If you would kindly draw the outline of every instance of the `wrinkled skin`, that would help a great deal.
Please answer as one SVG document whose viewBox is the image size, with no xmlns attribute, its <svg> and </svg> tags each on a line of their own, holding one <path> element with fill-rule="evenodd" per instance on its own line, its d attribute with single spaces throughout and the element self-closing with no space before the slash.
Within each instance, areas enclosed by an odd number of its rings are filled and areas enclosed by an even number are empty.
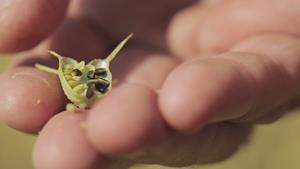
<svg viewBox="0 0 300 169">
<path fill-rule="evenodd" d="M 281 1 L 277 0 L 209 0 L 205 1 L 159 0 L 150 1 L 140 0 L 107 1 L 101 0 L 75 0 L 70 2 L 66 0 L 8 0 L 0 2 L 0 52 L 27 52 L 18 53 L 13 64 L 0 78 L 0 118 L 10 126 L 21 131 L 35 133 L 41 130 L 33 151 L 33 163 L 37 169 L 77 169 L 104 168 L 119 155 L 128 159 L 128 166 L 135 162 L 162 164 L 170 166 L 184 166 L 193 164 L 213 162 L 224 159 L 233 153 L 246 140 L 253 124 L 271 122 L 283 115 L 299 95 L 300 56 L 300 1 L 296 0 Z M 113 63 L 112 73 L 120 81 L 110 94 L 84 113 L 76 114 L 62 111 L 66 101 L 56 76 L 37 70 L 30 66 L 37 61 L 53 66 L 53 61 L 49 59 L 46 50 L 50 49 L 67 56 L 86 61 L 107 55 L 114 45 L 130 32 L 135 33 L 135 37 Z M 79 128 L 81 121 L 86 121 L 86 129 Z"/>
</svg>

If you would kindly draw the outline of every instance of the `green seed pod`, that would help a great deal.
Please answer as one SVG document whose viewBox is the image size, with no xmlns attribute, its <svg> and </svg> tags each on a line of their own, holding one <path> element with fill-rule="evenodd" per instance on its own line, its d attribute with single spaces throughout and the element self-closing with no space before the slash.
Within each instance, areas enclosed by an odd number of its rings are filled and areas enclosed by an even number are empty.
<svg viewBox="0 0 300 169">
<path fill-rule="evenodd" d="M 111 54 L 104 59 L 95 59 L 86 64 L 84 61 L 79 62 L 71 58 L 62 56 L 50 50 L 50 54 L 54 56 L 58 59 L 59 63 L 58 69 L 54 69 L 43 65 L 37 64 L 35 65 L 38 69 L 54 74 L 58 75 L 60 82 L 64 92 L 67 97 L 75 106 L 67 105 L 67 110 L 78 108 L 82 109 L 91 107 L 97 100 L 103 97 L 111 90 L 112 86 L 112 76 L 111 72 L 109 68 L 111 62 L 126 43 L 134 34 L 130 34 L 115 48 Z"/>
</svg>

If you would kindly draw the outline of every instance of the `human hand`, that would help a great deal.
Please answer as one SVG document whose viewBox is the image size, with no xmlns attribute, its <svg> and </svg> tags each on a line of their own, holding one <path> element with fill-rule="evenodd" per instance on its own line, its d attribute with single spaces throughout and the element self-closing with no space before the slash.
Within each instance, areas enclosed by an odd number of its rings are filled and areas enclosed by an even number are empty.
<svg viewBox="0 0 300 169">
<path fill-rule="evenodd" d="M 177 157 L 171 158 L 175 151 L 188 145 L 194 149 L 190 157 L 197 155 L 198 159 L 192 159 L 193 162 L 202 162 L 213 161 L 231 153 L 247 134 L 248 128 L 241 124 L 266 121 L 285 110 L 291 99 L 297 97 L 297 89 L 299 41 L 295 35 L 299 34 L 297 17 L 299 2 L 290 0 L 283 5 L 279 0 L 269 2 L 256 0 L 250 2 L 230 0 L 204 4 L 197 4 L 176 15 L 168 30 L 168 44 L 173 54 L 179 56 L 181 60 L 163 53 L 166 49 L 164 38 L 165 29 L 170 18 L 178 9 L 185 6 L 187 2 L 157 1 L 149 3 L 131 0 L 119 2 L 90 1 L 87 5 L 81 4 L 82 0 L 72 4 L 68 17 L 55 33 L 46 39 L 38 48 L 19 55 L 26 55 L 18 64 L 28 63 L 28 57 L 44 53 L 46 49 L 52 49 L 66 56 L 73 56 L 81 60 L 83 55 L 94 58 L 105 54 L 112 40 L 120 40 L 126 33 L 134 32 L 136 37 L 114 64 L 113 75 L 120 80 L 120 84 L 107 96 L 86 113 L 74 114 L 63 112 L 55 116 L 66 103 L 56 77 L 29 67 L 12 68 L 1 76 L 0 117 L 11 126 L 17 129 L 29 132 L 37 132 L 46 124 L 39 136 L 34 151 L 34 163 L 37 168 L 89 168 L 103 165 L 106 154 L 123 155 L 142 148 L 152 157 L 150 161 L 169 165 Z M 51 1 L 36 1 L 32 0 L 25 3 L 15 1 L 14 6 L 3 11 L 2 18 L 9 18 L 2 21 L 4 26 L 0 29 L 1 35 L 5 35 L 1 40 L 0 47 L 1 51 L 18 51 L 30 48 L 46 37 L 58 25 L 68 1 Z M 14 13 L 20 9 L 21 4 L 23 9 L 28 9 L 22 20 L 23 28 L 19 29 Z M 87 118 L 86 132 L 79 127 L 79 123 Z M 174 133 L 193 133 L 201 128 L 200 132 L 182 136 Z M 153 6 L 157 11 L 149 14 L 146 10 Z M 161 144 L 154 148 L 148 148 L 153 142 Z M 135 15 L 136 8 L 142 11 L 144 15 Z M 33 25 L 47 21 L 47 23 L 39 25 L 33 30 Z M 144 156 L 137 156 L 143 161 L 148 162 Z M 227 121 L 236 123 L 216 123 Z M 162 9 L 156 9 L 158 3 Z M 157 18 L 163 18 L 158 23 Z M 120 8 L 114 8 L 119 4 Z M 209 123 L 208 127 L 202 128 Z M 55 14 L 51 13 L 55 9 Z"/>
</svg>

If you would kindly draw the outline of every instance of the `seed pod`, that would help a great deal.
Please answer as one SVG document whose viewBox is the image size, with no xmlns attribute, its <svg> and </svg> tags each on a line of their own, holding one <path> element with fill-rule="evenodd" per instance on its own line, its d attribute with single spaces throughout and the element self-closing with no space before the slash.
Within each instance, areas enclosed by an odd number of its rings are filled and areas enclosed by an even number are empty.
<svg viewBox="0 0 300 169">
<path fill-rule="evenodd" d="M 94 96 L 95 86 L 95 84 L 93 83 L 91 84 L 89 84 L 86 92 L 86 98 L 90 99 L 91 98 Z"/>
<path fill-rule="evenodd" d="M 99 68 L 95 70 L 94 75 L 96 77 L 106 77 L 107 75 L 107 74 L 106 70 L 102 68 Z"/>
<path fill-rule="evenodd" d="M 87 87 L 83 84 L 79 84 L 81 85 L 77 85 L 77 86 L 73 88 L 73 91 L 77 93 L 83 93 L 86 88 Z"/>
<path fill-rule="evenodd" d="M 64 92 L 67 97 L 76 107 L 83 108 L 87 108 L 93 105 L 96 101 L 104 96 L 111 90 L 112 86 L 112 75 L 109 68 L 110 63 L 115 57 L 121 49 L 126 43 L 134 34 L 130 34 L 113 50 L 111 54 L 104 59 L 95 59 L 86 64 L 84 61 L 79 62 L 71 58 L 62 56 L 50 50 L 50 54 L 54 56 L 58 59 L 59 63 L 58 69 L 54 69 L 40 64 L 36 64 L 36 68 L 51 73 L 58 75 L 62 87 Z"/>
<path fill-rule="evenodd" d="M 94 72 L 95 71 L 91 70 L 87 73 L 87 78 L 92 79 L 94 79 Z"/>
<path fill-rule="evenodd" d="M 101 82 L 95 83 L 95 87 L 98 92 L 105 93 L 110 85 L 110 82 L 106 81 L 105 82 Z"/>
<path fill-rule="evenodd" d="M 78 69 L 73 69 L 71 73 L 71 76 L 82 76 L 82 72 Z"/>
</svg>

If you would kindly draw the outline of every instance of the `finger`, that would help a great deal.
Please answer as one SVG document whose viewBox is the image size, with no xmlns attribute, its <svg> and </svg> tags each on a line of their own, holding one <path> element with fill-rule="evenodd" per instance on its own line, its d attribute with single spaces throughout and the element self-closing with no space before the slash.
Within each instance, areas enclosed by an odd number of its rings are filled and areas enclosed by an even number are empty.
<svg viewBox="0 0 300 169">
<path fill-rule="evenodd" d="M 184 1 L 178 0 L 171 0 L 159 1 L 161 0 L 147 1 L 132 0 L 120 1 L 116 0 L 106 1 L 93 0 L 91 1 L 86 1 L 81 5 L 89 9 L 86 13 L 87 17 L 94 21 L 97 26 L 105 31 L 107 36 L 111 37 L 113 39 L 118 39 L 131 31 L 135 34 L 135 38 L 132 40 L 138 45 L 148 46 L 148 47 L 161 49 L 166 50 L 165 32 L 169 21 L 176 11 L 180 10 L 184 7 L 190 5 L 197 0 L 188 0 Z M 136 9 L 139 9 L 138 16 Z"/>
<path fill-rule="evenodd" d="M 10 126 L 19 130 L 30 132 L 37 132 L 47 121 L 51 116 L 58 112 L 62 109 L 65 102 L 62 93 L 58 79 L 54 76 L 44 72 L 39 71 L 35 69 L 26 67 L 19 67 L 6 72 L 0 76 L 0 83 L 0 119 L 6 123 Z"/>
<path fill-rule="evenodd" d="M 212 124 L 207 126 L 200 132 L 192 134 L 186 135 L 178 134 L 174 134 L 170 137 L 163 140 L 163 142 L 147 151 L 147 155 L 136 159 L 137 163 L 148 164 L 157 164 L 170 167 L 171 168 L 185 168 L 192 165 L 198 166 L 202 164 L 215 163 L 221 161 L 228 158 L 238 150 L 241 145 L 247 142 L 249 134 L 251 134 L 252 126 L 248 125 L 239 125 L 232 123 L 225 123 L 220 123 Z"/>
<path fill-rule="evenodd" d="M 123 154 L 126 152 L 131 152 L 141 148 L 154 140 L 148 139 L 157 135 L 163 135 L 165 131 L 162 120 L 158 112 L 156 104 L 156 90 L 158 90 L 168 74 L 178 63 L 177 59 L 161 54 L 157 54 L 144 50 L 128 49 L 115 61 L 112 68 L 113 74 L 118 80 L 120 85 L 113 89 L 111 93 L 102 100 L 92 109 L 88 118 L 88 129 L 89 137 L 95 145 L 101 152 L 105 152 L 111 154 Z M 117 133 L 123 133 L 126 132 L 126 135 L 120 135 Z"/>
<path fill-rule="evenodd" d="M 25 50 L 33 47 L 34 46 L 48 35 L 56 28 L 63 18 L 68 4 L 68 0 L 54 0 L 50 1 L 44 0 L 30 0 L 26 1 L 16 0 L 8 0 L 0 3 L 0 8 L 1 9 L 0 16 L 0 21 L 1 25 L 0 30 L 1 39 L 0 44 L 0 52 L 15 52 Z"/>
<path fill-rule="evenodd" d="M 293 97 L 297 91 L 297 79 L 299 63 L 299 41 L 292 37 L 287 36 L 279 37 L 281 36 L 265 40 L 264 38 L 253 40 L 252 43 L 247 43 L 236 48 L 235 52 L 231 52 L 214 57 L 195 59 L 179 67 L 172 72 L 167 79 L 162 88 L 159 99 L 160 108 L 165 119 L 171 126 L 178 130 L 186 132 L 191 132 L 212 121 L 219 121 L 239 118 L 247 116 L 247 120 L 251 120 L 256 119 L 271 111 L 273 111 L 285 104 Z M 260 49 L 272 55 L 265 56 L 264 53 L 255 49 Z M 286 58 L 288 52 L 291 57 Z"/>
<path fill-rule="evenodd" d="M 80 123 L 85 120 L 86 113 L 76 113 L 64 112 L 57 115 L 50 120 L 40 133 L 34 147 L 33 154 L 33 161 L 35 168 L 42 169 L 83 169 L 102 168 L 104 164 L 104 157 L 98 155 L 94 148 L 90 144 L 86 138 L 84 131 L 84 129 L 80 127 Z"/>
<path fill-rule="evenodd" d="M 158 111 L 156 103 L 156 95 L 151 89 L 141 85 L 133 84 L 123 84 L 117 87 L 94 107 L 89 113 L 87 122 L 88 126 L 87 127 L 88 137 L 96 148 L 101 152 L 117 155 L 128 153 L 132 153 L 138 150 L 141 150 L 141 147 L 146 147 L 158 141 L 167 135 L 167 130 Z"/>
<path fill-rule="evenodd" d="M 112 64 L 112 72 L 114 76 L 114 79 L 116 79 L 120 82 L 126 82 L 140 84 L 151 88 L 155 90 L 158 90 L 169 73 L 169 72 L 179 64 L 179 60 L 175 58 L 165 54 L 161 53 L 157 53 L 149 50 L 132 48 L 128 47 L 116 58 Z"/>
<path fill-rule="evenodd" d="M 245 40 L 235 46 L 231 51 L 240 52 L 249 52 L 264 56 L 277 67 L 278 67 L 279 71 L 274 71 L 270 77 L 269 81 L 266 81 L 264 85 L 269 87 L 264 87 L 261 89 L 263 94 L 261 95 L 259 100 L 256 101 L 260 103 L 255 107 L 261 113 L 247 113 L 246 115 L 239 119 L 239 121 L 249 121 L 256 120 L 257 117 L 259 117 L 258 121 L 272 121 L 277 118 L 281 116 L 291 107 L 289 104 L 293 99 L 299 95 L 299 80 L 300 68 L 299 70 L 300 61 L 299 57 L 300 51 L 299 44 L 300 46 L 300 40 L 297 36 L 282 34 L 277 34 L 266 34 L 258 36 L 253 37 Z M 281 76 L 281 79 L 277 81 L 272 81 L 276 76 L 280 78 Z"/>
<path fill-rule="evenodd" d="M 159 101 L 160 109 L 164 118 L 170 126 L 177 130 L 185 132 L 192 132 L 206 125 L 212 118 L 218 114 L 230 114 L 231 117 L 238 117 L 242 114 L 246 113 L 251 107 L 251 103 L 254 97 L 252 89 L 254 82 L 249 75 L 242 71 L 235 65 L 231 62 L 225 59 L 209 58 L 203 59 L 196 59 L 186 63 L 178 67 L 168 76 L 161 89 L 159 95 Z M 245 87 L 249 90 L 244 90 Z"/>
<path fill-rule="evenodd" d="M 198 29 L 197 25 L 201 23 L 202 19 L 201 17 L 205 16 L 205 15 L 210 8 L 204 7 L 198 4 L 183 10 L 176 14 L 173 20 L 171 20 L 167 34 L 167 39 L 168 45 L 171 51 L 172 52 L 178 56 L 183 57 L 192 57 L 198 53 L 199 53 L 197 44 L 196 40 L 197 40 L 194 36 L 198 34 Z M 197 20 L 195 18 L 196 16 Z"/>
<path fill-rule="evenodd" d="M 53 50 L 62 55 L 65 56 L 74 58 L 78 60 L 84 60 L 89 61 L 92 59 L 104 57 L 108 55 L 107 50 L 107 46 L 108 40 L 104 38 L 104 33 L 91 26 L 90 22 L 82 18 L 79 17 L 75 18 L 66 18 L 59 28 L 41 45 L 40 50 L 44 52 L 47 50 Z"/>
<path fill-rule="evenodd" d="M 96 36 L 96 31 L 92 29 L 84 22 L 78 18 L 79 19 L 66 20 L 54 35 L 41 45 L 38 49 L 24 53 L 21 53 L 20 56 L 16 57 L 13 65 L 10 71 L 5 73 L 0 80 L 2 87 L 0 90 L 3 94 L 2 97 L 7 99 L 7 96 L 11 96 L 14 100 L 13 104 L 7 104 L 12 101 L 5 99 L 1 99 L 1 104 L 5 105 L 1 107 L 0 119 L 4 121 L 9 125 L 20 130 L 30 132 L 35 132 L 41 129 L 44 124 L 56 113 L 63 109 L 66 102 L 57 76 L 49 75 L 49 74 L 33 68 L 28 68 L 28 66 L 33 66 L 36 63 L 41 63 L 57 67 L 56 63 L 57 61 L 53 58 L 49 59 L 50 56 L 45 54 L 46 49 L 52 49 L 62 53 L 60 54 L 80 59 L 87 60 L 92 57 L 99 58 L 104 51 L 105 46 L 103 41 L 100 37 Z M 33 86 L 38 88 L 33 90 L 36 97 L 27 98 L 31 94 Z M 10 78 L 14 77 L 14 73 L 23 75 L 15 79 Z M 38 110 L 35 106 L 37 101 L 42 105 Z M 74 37 L 77 38 L 69 41 L 70 37 Z M 20 66 L 23 68 L 14 68 Z M 31 80 L 36 77 L 37 80 Z"/>
<path fill-rule="evenodd" d="M 299 35 L 300 33 L 299 28 L 299 1 L 291 0 L 285 1 L 284 5 L 281 0 L 270 0 L 264 1 L 256 0 L 250 1 L 228 0 L 216 5 L 211 6 L 201 5 L 189 8 L 175 16 L 169 28 L 168 39 L 169 46 L 174 53 L 184 58 L 188 58 L 193 57 L 198 54 L 212 53 L 221 53 L 227 50 L 243 39 L 263 32 L 278 32 L 295 34 Z M 294 9 L 290 7 L 294 5 Z"/>
</svg>

